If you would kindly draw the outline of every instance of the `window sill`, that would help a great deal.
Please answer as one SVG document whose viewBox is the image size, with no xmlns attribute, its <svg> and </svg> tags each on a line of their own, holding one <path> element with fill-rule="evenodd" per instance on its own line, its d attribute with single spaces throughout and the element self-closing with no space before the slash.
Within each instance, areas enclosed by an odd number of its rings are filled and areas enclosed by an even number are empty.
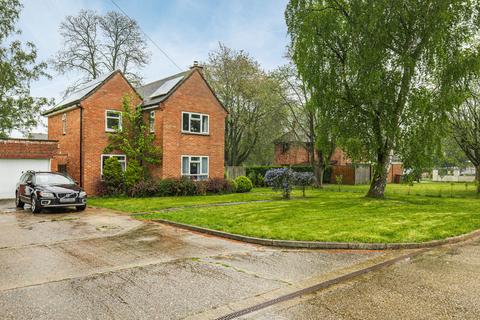
<svg viewBox="0 0 480 320">
<path fill-rule="evenodd" d="M 181 131 L 182 134 L 190 135 L 205 136 L 210 136 L 210 133 L 197 133 L 193 132 Z"/>
</svg>

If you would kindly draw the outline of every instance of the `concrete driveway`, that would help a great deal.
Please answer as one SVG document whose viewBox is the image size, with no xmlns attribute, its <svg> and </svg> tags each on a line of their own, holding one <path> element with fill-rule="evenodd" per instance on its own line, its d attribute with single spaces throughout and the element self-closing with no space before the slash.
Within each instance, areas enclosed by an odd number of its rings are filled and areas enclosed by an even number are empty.
<svg viewBox="0 0 480 320">
<path fill-rule="evenodd" d="M 89 209 L 82 213 L 62 211 L 32 215 L 28 209 L 17 211 L 12 202 L 0 204 L 0 319 L 149 319 L 212 318 L 225 313 L 292 290 L 301 285 L 345 271 L 386 259 L 392 253 L 359 251 L 321 251 L 273 249 L 206 236 L 158 224 L 139 222 L 127 216 L 107 210 Z"/>
</svg>

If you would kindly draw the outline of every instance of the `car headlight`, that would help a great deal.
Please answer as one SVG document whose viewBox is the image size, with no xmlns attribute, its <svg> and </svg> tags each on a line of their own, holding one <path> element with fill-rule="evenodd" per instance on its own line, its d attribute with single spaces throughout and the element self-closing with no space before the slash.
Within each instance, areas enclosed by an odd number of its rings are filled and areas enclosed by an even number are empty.
<svg viewBox="0 0 480 320">
<path fill-rule="evenodd" d="M 88 194 L 84 191 L 82 191 L 79 193 L 79 197 L 82 198 L 86 197 L 87 195 Z"/>
<path fill-rule="evenodd" d="M 37 191 L 37 195 L 38 195 L 43 198 L 54 198 L 54 194 L 50 192 L 43 191 L 39 191 L 38 193 Z"/>
</svg>

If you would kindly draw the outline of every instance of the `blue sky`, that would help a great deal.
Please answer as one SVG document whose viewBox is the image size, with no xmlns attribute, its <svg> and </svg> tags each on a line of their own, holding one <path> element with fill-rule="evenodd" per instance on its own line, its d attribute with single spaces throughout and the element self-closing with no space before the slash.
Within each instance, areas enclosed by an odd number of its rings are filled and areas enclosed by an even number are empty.
<svg viewBox="0 0 480 320">
<path fill-rule="evenodd" d="M 267 70 L 271 70 L 284 63 L 285 47 L 288 41 L 284 19 L 285 0 L 195 0 L 161 1 L 148 0 L 143 1 L 115 0 L 126 13 L 138 21 L 143 30 L 184 69 L 191 65 L 193 60 L 206 61 L 209 52 L 217 47 L 220 41 L 233 49 L 242 49 L 248 52 Z M 101 13 L 117 9 L 109 0 L 25 0 L 18 26 L 22 31 L 21 40 L 32 41 L 37 46 L 40 60 L 48 60 L 63 45 L 57 28 L 66 15 L 76 15 L 80 9 L 93 9 Z M 32 85 L 32 95 L 59 98 L 66 87 L 77 78 L 78 74 L 73 73 L 66 76 L 58 75 L 52 70 L 53 79 L 38 81 Z M 142 72 L 146 82 L 162 78 L 179 70 L 167 60 L 160 51 L 149 42 L 149 49 L 152 54 L 151 63 Z"/>
</svg>

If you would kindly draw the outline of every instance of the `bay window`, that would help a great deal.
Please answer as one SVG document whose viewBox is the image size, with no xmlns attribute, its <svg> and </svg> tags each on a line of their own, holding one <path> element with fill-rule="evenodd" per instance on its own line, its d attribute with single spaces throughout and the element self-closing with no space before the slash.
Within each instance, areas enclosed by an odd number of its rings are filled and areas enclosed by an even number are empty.
<svg viewBox="0 0 480 320">
<path fill-rule="evenodd" d="M 182 155 L 181 171 L 181 175 L 184 176 L 189 177 L 194 180 L 204 180 L 208 178 L 209 157 L 205 156 L 192 156 Z"/>
</svg>

